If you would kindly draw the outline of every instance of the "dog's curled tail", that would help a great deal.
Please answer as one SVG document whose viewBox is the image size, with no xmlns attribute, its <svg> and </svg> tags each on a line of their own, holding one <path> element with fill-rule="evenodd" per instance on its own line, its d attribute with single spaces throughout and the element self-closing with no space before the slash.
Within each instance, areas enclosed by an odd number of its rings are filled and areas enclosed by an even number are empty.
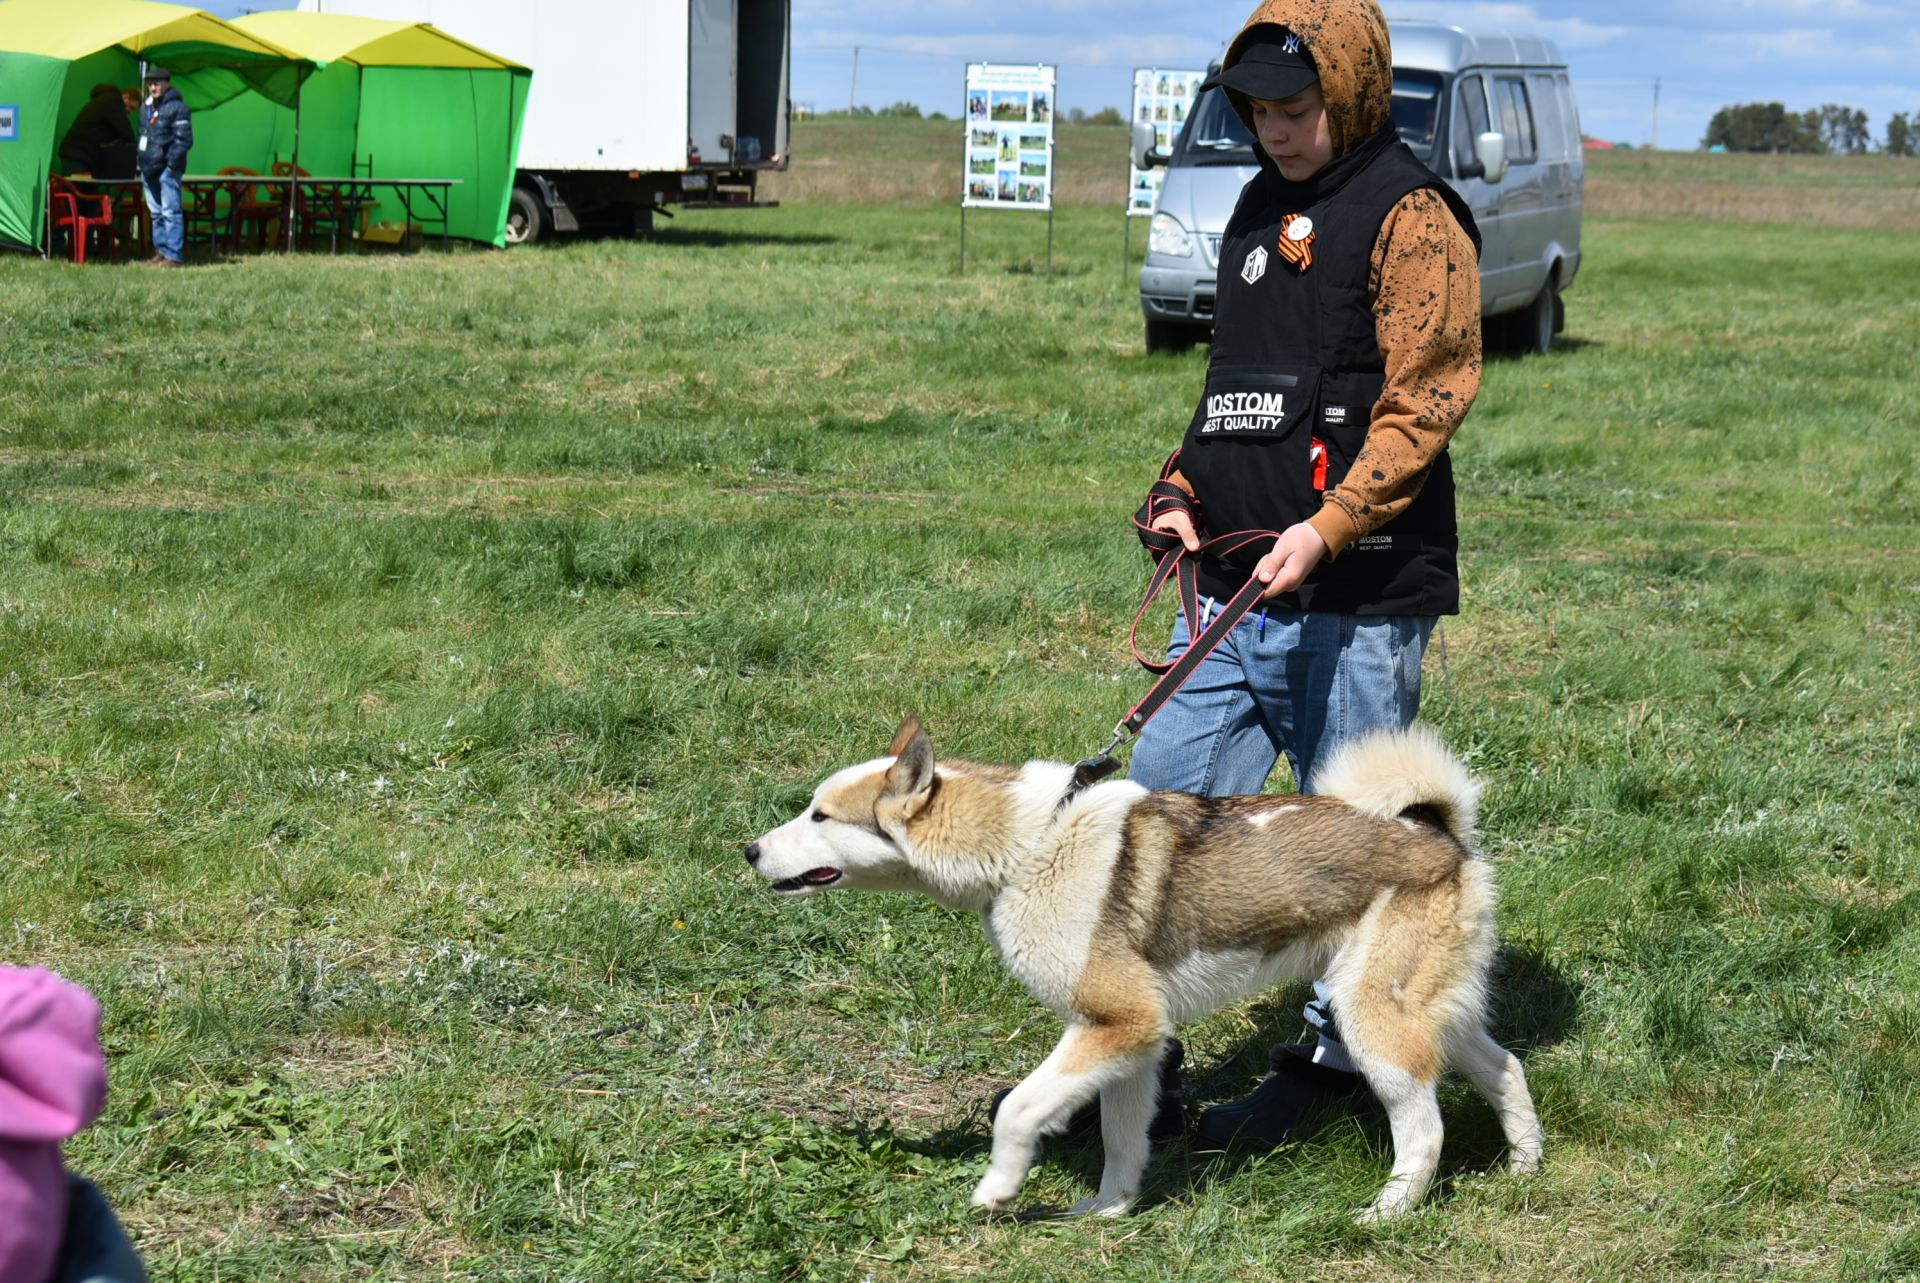
<svg viewBox="0 0 1920 1283">
<path fill-rule="evenodd" d="M 1334 797 L 1362 811 L 1387 819 L 1404 817 L 1437 821 L 1463 849 L 1473 853 L 1480 785 L 1457 756 L 1447 748 L 1437 733 L 1418 723 L 1406 729 L 1374 732 L 1340 745 L 1328 763 L 1315 773 L 1314 792 Z"/>
</svg>

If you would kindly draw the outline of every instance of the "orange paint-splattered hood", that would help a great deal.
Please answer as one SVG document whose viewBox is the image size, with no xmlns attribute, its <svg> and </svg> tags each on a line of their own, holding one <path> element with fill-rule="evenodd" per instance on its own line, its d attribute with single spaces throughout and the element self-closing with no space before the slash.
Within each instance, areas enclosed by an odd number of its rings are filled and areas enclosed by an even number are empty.
<svg viewBox="0 0 1920 1283">
<path fill-rule="evenodd" d="M 1252 13 L 1222 59 L 1223 70 L 1237 63 L 1255 27 L 1269 24 L 1287 28 L 1299 37 L 1319 71 L 1334 157 L 1342 156 L 1358 143 L 1387 127 L 1391 120 L 1392 62 L 1387 21 L 1376 0 L 1265 0 Z M 1246 98 L 1229 90 L 1230 101 L 1251 132 L 1254 128 Z"/>
</svg>

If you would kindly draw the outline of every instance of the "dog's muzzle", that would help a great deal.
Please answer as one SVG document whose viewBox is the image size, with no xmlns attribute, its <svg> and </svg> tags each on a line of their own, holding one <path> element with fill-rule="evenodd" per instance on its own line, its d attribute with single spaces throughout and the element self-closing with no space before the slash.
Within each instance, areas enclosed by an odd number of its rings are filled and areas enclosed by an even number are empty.
<svg viewBox="0 0 1920 1283">
<path fill-rule="evenodd" d="M 772 882 L 772 887 L 775 891 L 786 894 L 828 886 L 840 880 L 843 875 L 841 870 L 824 866 L 811 869 L 800 875 Z M 756 840 L 745 848 L 744 856 L 749 865 L 757 870 L 764 853 L 760 842 Z"/>
</svg>

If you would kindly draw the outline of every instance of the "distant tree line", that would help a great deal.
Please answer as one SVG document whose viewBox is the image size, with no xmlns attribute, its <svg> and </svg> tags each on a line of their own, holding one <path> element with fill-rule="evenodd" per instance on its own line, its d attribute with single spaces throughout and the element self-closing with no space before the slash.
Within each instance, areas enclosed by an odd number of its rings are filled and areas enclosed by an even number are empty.
<svg viewBox="0 0 1920 1283">
<path fill-rule="evenodd" d="M 1720 108 L 1710 123 L 1701 146 L 1736 152 L 1862 155 L 1874 149 L 1875 141 L 1865 112 L 1837 104 L 1827 104 L 1814 111 L 1790 112 L 1783 104 L 1775 102 L 1733 105 Z M 1880 148 L 1887 155 L 1910 156 L 1916 153 L 1912 125 L 1907 112 L 1891 116 Z"/>
<path fill-rule="evenodd" d="M 915 103 L 902 101 L 883 107 L 877 108 L 861 105 L 848 110 L 830 110 L 817 114 L 827 117 L 858 117 L 943 120 L 950 118 L 938 111 L 925 112 Z M 1109 106 L 1091 114 L 1078 107 L 1071 108 L 1060 117 L 1061 122 L 1069 124 L 1120 125 L 1126 124 L 1126 116 L 1116 108 Z"/>
</svg>

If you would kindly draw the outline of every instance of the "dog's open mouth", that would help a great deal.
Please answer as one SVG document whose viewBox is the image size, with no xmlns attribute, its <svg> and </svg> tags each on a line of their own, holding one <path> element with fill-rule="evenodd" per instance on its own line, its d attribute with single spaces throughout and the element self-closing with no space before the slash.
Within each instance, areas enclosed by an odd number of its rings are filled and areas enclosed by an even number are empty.
<svg viewBox="0 0 1920 1283">
<path fill-rule="evenodd" d="M 774 891 L 784 893 L 794 893 L 810 889 L 826 887 L 839 880 L 843 876 L 840 870 L 827 867 L 817 867 L 795 877 L 775 881 L 771 885 Z"/>
</svg>

